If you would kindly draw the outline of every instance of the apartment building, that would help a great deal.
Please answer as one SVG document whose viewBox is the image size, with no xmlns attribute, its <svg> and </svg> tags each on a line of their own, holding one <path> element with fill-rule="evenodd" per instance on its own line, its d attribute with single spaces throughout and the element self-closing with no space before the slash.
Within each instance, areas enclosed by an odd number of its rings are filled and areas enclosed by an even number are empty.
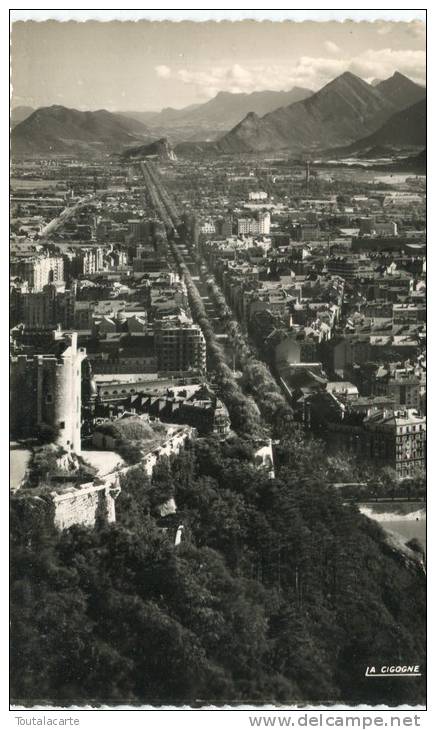
<svg viewBox="0 0 436 730">
<path fill-rule="evenodd" d="M 191 323 L 176 321 L 161 320 L 155 323 L 155 350 L 159 371 L 168 372 L 196 370 L 204 373 L 206 369 L 206 344 L 204 336 L 199 325 Z"/>
</svg>

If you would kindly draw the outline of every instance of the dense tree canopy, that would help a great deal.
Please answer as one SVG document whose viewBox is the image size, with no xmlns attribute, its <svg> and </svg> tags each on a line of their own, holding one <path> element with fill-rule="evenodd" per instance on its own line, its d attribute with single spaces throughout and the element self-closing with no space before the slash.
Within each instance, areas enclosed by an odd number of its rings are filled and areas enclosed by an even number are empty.
<svg viewBox="0 0 436 730">
<path fill-rule="evenodd" d="M 139 466 L 127 474 L 117 504 L 117 523 L 92 529 L 75 527 L 58 534 L 39 518 L 31 531 L 27 522 L 15 516 L 12 522 L 12 661 L 11 682 L 13 699 L 30 701 L 136 703 L 282 702 L 415 703 L 424 701 L 424 680 L 417 678 L 408 682 L 386 679 L 381 683 L 364 679 L 367 664 L 425 663 L 425 581 L 415 562 L 408 563 L 385 544 L 381 530 L 351 506 L 345 506 L 325 481 L 325 457 L 317 442 L 289 441 L 278 456 L 277 479 L 269 479 L 255 468 L 251 440 L 236 439 L 224 443 L 211 438 L 198 440 L 170 462 L 163 462 L 150 480 Z M 184 530 L 184 541 L 175 548 L 173 527 L 163 527 L 158 505 L 174 495 Z"/>
<path fill-rule="evenodd" d="M 186 265 L 177 247 L 173 245 L 172 250 L 187 287 L 190 307 L 195 321 L 200 325 L 207 344 L 208 369 L 214 372 L 215 378 L 220 389 L 220 394 L 228 409 L 233 429 L 240 434 L 251 435 L 260 435 L 266 432 L 261 421 L 259 411 L 252 399 L 243 392 L 226 362 L 223 350 L 217 339 L 205 309 L 202 299 Z"/>
</svg>

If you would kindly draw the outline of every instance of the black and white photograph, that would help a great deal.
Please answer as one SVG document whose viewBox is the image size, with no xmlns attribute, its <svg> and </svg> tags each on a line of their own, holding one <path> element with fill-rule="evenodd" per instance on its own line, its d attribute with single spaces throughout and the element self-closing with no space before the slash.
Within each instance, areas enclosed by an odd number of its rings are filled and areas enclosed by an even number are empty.
<svg viewBox="0 0 436 730">
<path fill-rule="evenodd" d="M 200 19 L 193 10 L 177 19 L 132 18 L 120 9 L 107 19 L 59 20 L 55 10 L 38 20 L 10 15 L 9 412 L 10 485 L 9 670 L 10 708 L 21 708 L 23 719 L 34 708 L 140 709 L 331 708 L 427 708 L 426 373 L 427 116 L 426 11 L 355 20 L 344 10 L 342 20 Z M 262 727 L 266 718 L 240 715 L 241 724 Z"/>
</svg>

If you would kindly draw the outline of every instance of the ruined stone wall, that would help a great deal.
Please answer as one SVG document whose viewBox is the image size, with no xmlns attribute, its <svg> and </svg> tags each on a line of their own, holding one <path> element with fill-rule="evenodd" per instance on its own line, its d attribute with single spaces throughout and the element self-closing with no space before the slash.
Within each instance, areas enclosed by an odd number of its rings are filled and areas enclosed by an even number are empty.
<svg viewBox="0 0 436 730">
<path fill-rule="evenodd" d="M 16 502 L 25 500 L 30 506 L 34 503 L 46 504 L 46 510 L 50 504 L 53 515 L 53 522 L 56 528 L 63 530 L 75 525 L 94 527 L 99 519 L 116 522 L 115 500 L 120 492 L 120 476 L 127 473 L 133 466 L 127 466 L 106 476 L 101 479 L 101 484 L 88 483 L 64 492 L 51 491 L 41 496 L 35 496 L 31 490 L 17 490 L 16 497 Z M 196 433 L 192 427 L 184 427 L 179 429 L 160 446 L 143 458 L 142 465 L 147 475 L 151 475 L 156 464 L 161 457 L 179 453 L 188 438 L 194 437 Z"/>
<path fill-rule="evenodd" d="M 194 437 L 196 430 L 190 427 L 185 427 L 177 432 L 166 441 L 154 450 L 145 456 L 142 462 L 145 471 L 148 476 L 152 476 L 153 470 L 160 458 L 164 456 L 168 457 L 172 455 L 177 455 L 184 445 L 187 439 Z"/>
<path fill-rule="evenodd" d="M 99 518 L 115 523 L 115 500 L 120 490 L 106 485 L 83 485 L 79 489 L 62 494 L 51 494 L 54 507 L 54 523 L 57 528 L 63 530 L 77 524 L 94 527 Z"/>
</svg>

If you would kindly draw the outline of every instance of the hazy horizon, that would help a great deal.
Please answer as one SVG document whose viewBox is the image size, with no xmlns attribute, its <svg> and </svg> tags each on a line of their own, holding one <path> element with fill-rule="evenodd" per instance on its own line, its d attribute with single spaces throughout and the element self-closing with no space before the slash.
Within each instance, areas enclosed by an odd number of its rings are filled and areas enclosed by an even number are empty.
<svg viewBox="0 0 436 730">
<path fill-rule="evenodd" d="M 346 21 L 342 22 L 247 21 L 215 22 L 120 21 L 100 22 L 17 21 L 12 24 L 11 58 L 12 74 L 12 107 L 25 106 L 36 107 L 58 105 L 84 110 L 133 111 L 137 112 L 156 111 L 168 107 L 180 108 L 206 102 L 221 91 L 248 94 L 257 91 L 287 91 L 297 86 L 315 91 L 345 71 L 349 71 L 369 82 L 388 78 L 397 70 L 423 86 L 426 78 L 426 27 L 422 21 L 400 22 L 385 21 L 365 22 Z"/>
<path fill-rule="evenodd" d="M 96 109 L 73 107 L 80 111 L 110 111 L 113 113 L 121 113 L 126 114 L 130 112 L 134 114 L 139 113 L 157 113 L 168 107 L 164 107 L 160 109 L 154 110 L 150 109 L 142 110 L 130 108 L 131 109 L 119 109 L 109 110 L 103 107 Z M 297 87 L 293 87 L 290 89 L 286 89 L 274 90 L 266 88 L 255 92 L 226 92 L 222 91 L 218 92 L 216 96 L 223 93 L 238 94 L 242 93 L 247 96 L 253 94 L 271 91 L 281 92 L 286 93 Z M 180 107 L 172 107 L 179 110 L 186 109 L 190 107 L 200 106 L 210 100 Z M 21 107 L 26 107 L 31 105 L 12 104 L 12 109 L 17 109 Z M 67 108 L 71 108 L 61 104 L 49 104 L 45 107 L 56 106 L 63 106 Z M 426 87 L 425 83 L 421 84 L 424 88 Z M 314 93 L 320 89 L 315 89 Z M 383 79 L 379 79 L 381 82 Z M 35 108 L 41 108 L 40 106 Z"/>
</svg>

